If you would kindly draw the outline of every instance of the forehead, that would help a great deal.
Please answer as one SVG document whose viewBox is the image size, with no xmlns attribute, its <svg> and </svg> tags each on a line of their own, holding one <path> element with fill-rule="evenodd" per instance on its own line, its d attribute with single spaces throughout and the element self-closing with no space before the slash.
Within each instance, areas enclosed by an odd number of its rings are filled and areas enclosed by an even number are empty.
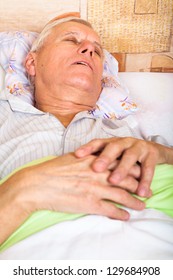
<svg viewBox="0 0 173 280">
<path fill-rule="evenodd" d="M 52 36 L 58 38 L 56 37 L 61 37 L 65 35 L 72 34 L 76 35 L 77 36 L 86 38 L 97 42 L 100 43 L 100 38 L 99 36 L 93 29 L 86 25 L 78 22 L 69 21 L 71 22 L 68 22 L 62 23 L 54 27 L 51 33 Z"/>
</svg>

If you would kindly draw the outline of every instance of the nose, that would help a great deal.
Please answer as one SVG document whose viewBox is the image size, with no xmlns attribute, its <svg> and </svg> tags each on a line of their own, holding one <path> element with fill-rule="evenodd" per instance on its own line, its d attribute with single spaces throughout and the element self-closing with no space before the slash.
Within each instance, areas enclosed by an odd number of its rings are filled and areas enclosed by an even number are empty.
<svg viewBox="0 0 173 280">
<path fill-rule="evenodd" d="M 87 40 L 83 41 L 80 45 L 79 50 L 78 48 L 79 53 L 87 55 L 89 55 L 91 58 L 94 54 L 94 47 L 93 43 Z"/>
</svg>

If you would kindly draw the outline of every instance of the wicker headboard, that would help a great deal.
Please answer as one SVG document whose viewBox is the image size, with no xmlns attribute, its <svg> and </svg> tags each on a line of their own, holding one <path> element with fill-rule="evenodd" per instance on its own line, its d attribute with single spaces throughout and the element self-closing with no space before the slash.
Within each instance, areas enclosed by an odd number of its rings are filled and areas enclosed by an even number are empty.
<svg viewBox="0 0 173 280">
<path fill-rule="evenodd" d="M 115 56 L 119 62 L 119 70 L 130 72 L 134 71 L 157 72 L 173 72 L 173 30 L 172 26 L 173 16 L 173 0 L 95 0 L 29 0 L 28 2 L 21 0 L 1 0 L 0 11 L 0 31 L 24 29 L 22 30 L 40 31 L 47 21 L 60 14 L 68 12 L 79 12 L 82 18 L 89 20 L 100 35 L 102 39 L 103 46 Z"/>
</svg>

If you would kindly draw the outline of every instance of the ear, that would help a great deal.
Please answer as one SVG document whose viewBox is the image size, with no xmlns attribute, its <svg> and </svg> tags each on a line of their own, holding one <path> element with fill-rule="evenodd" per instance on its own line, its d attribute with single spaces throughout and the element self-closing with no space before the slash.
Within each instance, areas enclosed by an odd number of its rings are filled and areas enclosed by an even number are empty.
<svg viewBox="0 0 173 280">
<path fill-rule="evenodd" d="M 35 67 L 36 58 L 36 54 L 32 52 L 28 53 L 28 54 L 25 61 L 25 66 L 26 70 L 30 76 L 35 76 L 36 72 Z"/>
</svg>

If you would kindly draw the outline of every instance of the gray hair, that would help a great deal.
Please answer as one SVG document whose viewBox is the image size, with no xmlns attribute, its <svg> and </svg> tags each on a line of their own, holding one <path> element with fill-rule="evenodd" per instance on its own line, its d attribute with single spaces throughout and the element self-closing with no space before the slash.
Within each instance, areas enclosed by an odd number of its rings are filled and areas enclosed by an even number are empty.
<svg viewBox="0 0 173 280">
<path fill-rule="evenodd" d="M 87 21 L 83 19 L 76 17 L 71 17 L 73 16 L 59 19 L 52 21 L 51 21 L 46 25 L 38 36 L 36 40 L 33 43 L 30 52 L 35 52 L 39 50 L 43 45 L 45 41 L 45 40 L 51 32 L 54 27 L 62 23 L 71 21 L 74 22 L 78 22 L 82 24 L 86 25 L 91 28 L 93 29 L 92 25 Z"/>
</svg>

